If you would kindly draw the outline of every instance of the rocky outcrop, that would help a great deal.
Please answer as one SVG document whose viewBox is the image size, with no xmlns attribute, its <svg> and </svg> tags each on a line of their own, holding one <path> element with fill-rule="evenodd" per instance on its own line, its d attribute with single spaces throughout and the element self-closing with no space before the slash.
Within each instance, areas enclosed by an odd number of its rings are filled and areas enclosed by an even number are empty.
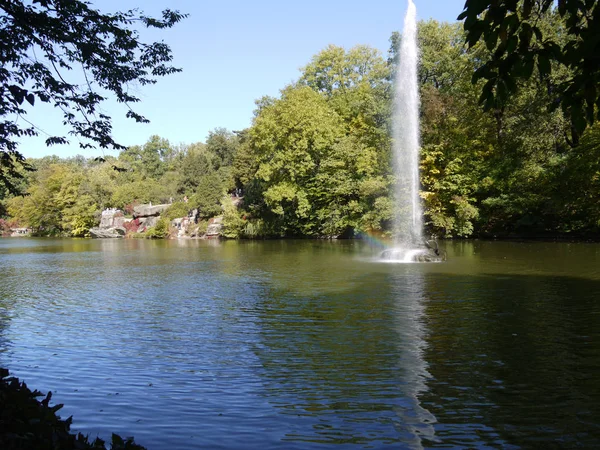
<svg viewBox="0 0 600 450">
<path fill-rule="evenodd" d="M 9 235 L 12 237 L 19 237 L 30 236 L 32 230 L 28 228 L 12 228 L 14 229 L 10 229 L 11 234 Z M 1 230 L 0 232 L 0 236 L 2 236 Z"/>
<path fill-rule="evenodd" d="M 168 208 L 172 205 L 168 204 L 163 204 L 157 205 L 147 204 L 139 205 L 134 207 L 133 215 L 134 219 L 136 218 L 151 217 L 158 216 Z"/>
<path fill-rule="evenodd" d="M 160 216 L 151 216 L 149 217 L 139 217 L 138 219 L 140 224 L 137 231 L 139 232 L 143 232 L 147 230 L 149 228 L 156 226 L 157 223 L 160 218 Z"/>
<path fill-rule="evenodd" d="M 122 238 L 125 234 L 125 229 L 123 226 L 126 221 L 122 211 L 115 208 L 109 208 L 102 211 L 99 227 L 96 227 L 89 230 L 90 234 L 93 238 Z"/>
<path fill-rule="evenodd" d="M 115 227 L 121 227 L 123 224 L 125 219 L 122 211 L 118 209 L 114 208 L 108 208 L 101 212 L 101 217 L 100 224 L 98 228 L 103 229 L 107 229 Z"/>
<path fill-rule="evenodd" d="M 90 229 L 90 235 L 94 238 L 121 238 L 125 236 L 126 231 L 124 227 L 113 227 L 105 229 L 97 227 L 99 228 L 94 228 Z"/>
<path fill-rule="evenodd" d="M 219 238 L 221 234 L 223 226 L 222 222 L 224 217 L 218 216 L 210 219 L 205 236 L 208 239 L 212 239 Z"/>
<path fill-rule="evenodd" d="M 194 222 L 191 222 L 190 217 L 183 217 L 181 218 L 177 218 L 172 220 L 170 225 L 177 230 L 177 237 L 181 238 L 186 236 L 187 231 L 189 224 Z"/>
</svg>

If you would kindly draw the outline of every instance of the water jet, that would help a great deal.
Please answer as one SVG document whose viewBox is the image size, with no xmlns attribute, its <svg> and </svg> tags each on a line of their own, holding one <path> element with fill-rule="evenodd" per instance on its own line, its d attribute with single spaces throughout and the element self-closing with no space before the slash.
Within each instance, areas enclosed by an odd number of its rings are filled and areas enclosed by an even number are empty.
<svg viewBox="0 0 600 450">
<path fill-rule="evenodd" d="M 382 259 L 393 262 L 435 262 L 443 259 L 436 245 L 432 245 L 423 239 L 423 212 L 419 192 L 419 156 L 420 142 L 419 115 L 420 101 L 417 75 L 419 54 L 417 39 L 417 31 L 416 8 L 412 0 L 408 0 L 408 7 L 405 17 L 399 55 L 399 60 L 394 83 L 393 128 L 393 161 L 396 184 L 395 194 L 396 208 L 394 227 L 394 247 L 383 251 L 380 255 Z"/>
</svg>

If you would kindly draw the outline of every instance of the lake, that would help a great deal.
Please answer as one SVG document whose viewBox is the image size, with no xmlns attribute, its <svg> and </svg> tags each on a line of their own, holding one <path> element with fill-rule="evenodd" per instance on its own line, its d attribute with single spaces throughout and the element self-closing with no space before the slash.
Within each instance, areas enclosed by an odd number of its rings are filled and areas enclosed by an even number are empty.
<svg viewBox="0 0 600 450">
<path fill-rule="evenodd" d="M 73 430 L 109 438 L 111 432 L 133 437 L 150 450 L 211 448 L 254 449 L 379 448 L 600 448 L 600 243 L 445 242 L 449 261 L 429 264 L 395 264 L 376 262 L 379 249 L 361 241 L 276 241 L 254 242 L 40 239 L 0 239 L 0 365 L 41 391 L 53 391 L 53 401 L 65 404 L 60 416 L 74 415 Z"/>
</svg>

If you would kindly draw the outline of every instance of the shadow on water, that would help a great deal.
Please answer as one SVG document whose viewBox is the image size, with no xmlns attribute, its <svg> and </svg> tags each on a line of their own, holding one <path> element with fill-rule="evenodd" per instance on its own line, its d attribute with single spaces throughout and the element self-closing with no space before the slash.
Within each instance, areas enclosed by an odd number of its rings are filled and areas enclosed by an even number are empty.
<svg viewBox="0 0 600 450">
<path fill-rule="evenodd" d="M 600 372 L 600 306 L 597 300 L 600 281 L 557 276 L 527 275 L 454 275 L 407 270 L 400 273 L 386 272 L 371 276 L 364 289 L 336 293 L 326 299 L 268 288 L 260 325 L 261 343 L 254 350 L 262 363 L 266 397 L 284 415 L 294 416 L 283 440 L 296 443 L 357 444 L 364 446 L 398 445 L 403 448 L 468 447 L 597 447 L 600 443 L 600 387 L 595 376 Z"/>
<path fill-rule="evenodd" d="M 429 344 L 425 355 L 432 377 L 420 400 L 437 417 L 436 434 L 445 445 L 476 446 L 480 445 L 525 447 L 564 448 L 582 447 L 597 448 L 600 444 L 600 384 L 596 381 L 600 369 L 600 281 L 561 276 L 519 275 L 442 276 L 438 274 L 427 277 L 427 325 L 430 330 Z"/>
</svg>

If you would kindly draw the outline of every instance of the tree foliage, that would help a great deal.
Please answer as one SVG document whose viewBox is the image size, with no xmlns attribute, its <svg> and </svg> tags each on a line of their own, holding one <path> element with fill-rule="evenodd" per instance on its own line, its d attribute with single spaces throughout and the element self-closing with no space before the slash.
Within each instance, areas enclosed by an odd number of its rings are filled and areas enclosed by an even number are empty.
<svg viewBox="0 0 600 450">
<path fill-rule="evenodd" d="M 577 144 L 585 128 L 600 119 L 600 64 L 598 56 L 600 52 L 600 42 L 598 30 L 600 26 L 600 1 L 566 0 L 555 2 L 551 0 L 505 0 L 495 1 L 467 0 L 459 20 L 464 20 L 465 38 L 471 48 L 479 41 L 484 42 L 490 52 L 489 57 L 474 73 L 473 80 L 485 79 L 480 100 L 487 110 L 503 106 L 517 90 L 519 79 L 529 79 L 536 69 L 540 79 L 551 93 L 550 104 L 554 107 L 560 105 L 571 122 L 573 129 L 573 145 Z M 559 80 L 550 78 L 554 64 L 568 69 L 569 76 Z M 554 29 L 544 28 L 543 22 L 553 16 L 560 16 L 554 22 Z"/>
<path fill-rule="evenodd" d="M 172 219 L 197 208 L 202 230 L 212 216 L 223 215 L 224 234 L 229 238 L 293 236 L 327 237 L 356 236 L 366 232 L 389 233 L 395 212 L 390 132 L 393 83 L 401 35 L 393 33 L 388 58 L 365 46 L 345 49 L 331 45 L 316 55 L 302 70 L 297 82 L 285 87 L 279 96 L 259 98 L 251 127 L 234 133 L 218 127 L 210 132 L 206 142 L 175 146 L 157 136 L 105 160 L 47 157 L 29 162 L 39 171 L 25 174 L 20 186 L 25 198 L 0 191 L 0 204 L 11 217 L 43 234 L 80 234 L 105 207 L 131 208 L 131 204 L 175 202 L 167 218 Z M 468 48 L 463 44 L 467 35 L 460 25 L 430 21 L 418 23 L 421 62 L 418 79 L 421 97 L 421 197 L 424 203 L 426 232 L 445 237 L 492 236 L 587 236 L 600 234 L 600 209 L 597 201 L 600 190 L 600 132 L 597 124 L 574 136 L 571 116 L 561 108 L 553 108 L 557 86 L 573 76 L 575 69 L 551 61 L 552 72 L 541 81 L 536 77 L 516 79 L 518 89 L 484 112 L 479 103 L 485 79 L 472 83 L 473 74 L 493 60 L 496 50 L 480 40 Z M 540 13 L 536 24 L 547 41 L 562 41 L 566 27 L 560 13 Z M 231 199 L 234 191 L 243 194 L 243 199 Z"/>
<path fill-rule="evenodd" d="M 166 9 L 160 19 L 147 16 L 136 10 L 113 13 L 102 13 L 87 2 L 76 0 L 40 0 L 32 1 L 8 0 L 0 2 L 0 58 L 2 68 L 0 74 L 0 181 L 12 191 L 16 189 L 10 178 L 21 176 L 18 167 L 28 168 L 18 150 L 18 139 L 23 136 L 37 135 L 39 130 L 24 119 L 28 110 L 39 102 L 49 103 L 63 112 L 63 123 L 69 127 L 71 135 L 81 138 L 80 147 L 85 148 L 95 145 L 105 148 L 125 148 L 113 139 L 111 118 L 102 111 L 101 106 L 107 98 L 112 97 L 125 105 L 127 117 L 139 122 L 149 121 L 130 107 L 139 100 L 128 87 L 132 84 L 144 85 L 156 83 L 157 78 L 181 70 L 170 65 L 172 57 L 169 47 L 162 42 L 148 43 L 141 42 L 136 24 L 156 28 L 170 28 L 185 16 L 176 11 Z M 49 136 L 46 140 L 47 146 L 69 142 L 66 136 Z"/>
</svg>

